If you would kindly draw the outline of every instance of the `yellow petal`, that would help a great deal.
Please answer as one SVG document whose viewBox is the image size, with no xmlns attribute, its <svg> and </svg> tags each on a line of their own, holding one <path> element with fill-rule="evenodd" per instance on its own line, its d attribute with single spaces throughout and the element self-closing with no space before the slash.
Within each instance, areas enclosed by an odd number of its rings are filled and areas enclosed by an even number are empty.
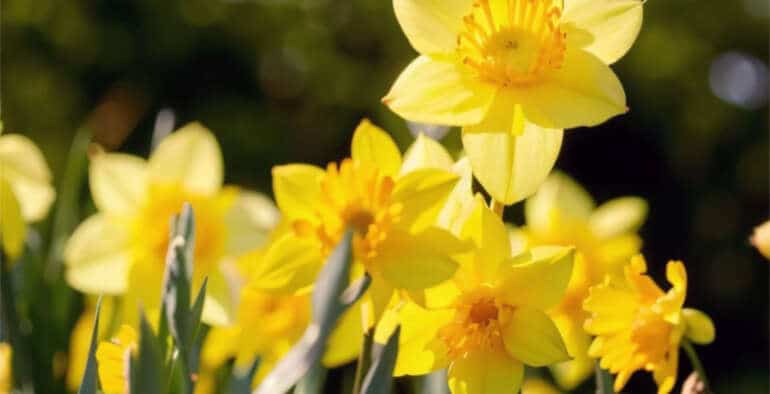
<svg viewBox="0 0 770 394">
<path fill-rule="evenodd" d="M 472 240 L 476 247 L 475 251 L 476 255 L 474 259 L 475 269 L 485 281 L 491 281 L 498 278 L 500 265 L 507 259 L 511 257 L 510 244 L 507 230 L 501 219 L 487 207 L 481 195 L 476 197 L 474 210 L 468 218 L 464 226 L 461 237 Z"/>
<path fill-rule="evenodd" d="M 219 269 L 214 269 L 208 275 L 207 288 L 202 315 L 203 322 L 213 326 L 226 326 L 233 323 L 235 312 L 235 300 L 237 288 Z M 195 286 L 192 290 L 193 294 L 197 295 L 199 286 Z"/>
<path fill-rule="evenodd" d="M 318 200 L 321 193 L 320 183 L 325 173 L 321 168 L 315 166 L 302 164 L 291 164 L 287 165 L 277 166 L 272 168 L 273 184 L 273 190 L 278 207 L 288 220 L 303 219 L 314 220 Z"/>
<path fill-rule="evenodd" d="M 430 309 L 450 308 L 454 303 L 457 297 L 461 295 L 461 290 L 456 281 L 454 280 L 447 280 L 435 286 L 419 290 L 410 291 L 409 296 L 414 302 L 423 307 Z"/>
<path fill-rule="evenodd" d="M 530 306 L 545 310 L 560 302 L 568 284 L 572 271 L 574 256 L 574 249 L 566 247 L 547 246 L 534 248 L 530 251 L 532 260 L 524 263 L 511 265 L 505 269 L 500 286 L 501 291 L 507 302 L 513 305 Z"/>
<path fill-rule="evenodd" d="M 0 236 L 3 250 L 13 261 L 22 254 L 27 231 L 26 224 L 22 215 L 21 208 L 14 192 L 6 180 L 0 176 Z"/>
<path fill-rule="evenodd" d="M 457 175 L 446 171 L 435 169 L 420 169 L 412 172 L 398 179 L 391 197 L 392 203 L 401 205 L 402 209 L 399 226 L 405 227 L 414 232 L 420 231 L 436 224 L 437 217 L 450 193 L 453 189 L 458 180 Z"/>
<path fill-rule="evenodd" d="M 391 137 L 382 129 L 376 126 L 366 119 L 363 119 L 353 134 L 351 146 L 351 156 L 354 162 L 361 162 L 376 166 L 383 175 L 394 176 L 398 174 L 401 168 L 401 164 L 402 160 L 400 151 Z"/>
<path fill-rule="evenodd" d="M 508 133 L 519 136 L 523 133 L 526 122 L 523 115 L 523 110 L 521 106 L 517 104 L 513 96 L 504 91 L 499 91 L 496 95 L 485 116 L 481 122 L 471 125 L 464 126 L 464 132 L 473 133 Z"/>
<path fill-rule="evenodd" d="M 120 294 L 126 290 L 131 257 L 127 239 L 122 227 L 117 225 L 103 214 L 97 214 L 90 217 L 80 224 L 66 244 L 64 252 L 64 260 L 67 267 L 66 279 L 70 286 L 80 291 L 93 294 Z"/>
<path fill-rule="evenodd" d="M 46 216 L 55 196 L 55 192 L 51 184 L 51 174 L 42 154 L 32 141 L 23 136 L 15 134 L 5 134 L 0 139 L 0 177 L 5 178 L 17 196 L 24 196 L 19 198 L 19 203 L 23 217 L 28 221 L 32 222 L 40 220 Z"/>
<path fill-rule="evenodd" d="M 765 258 L 770 259 L 770 220 L 761 225 L 756 227 L 750 239 L 751 244 L 762 254 Z"/>
<path fill-rule="evenodd" d="M 402 117 L 417 122 L 448 125 L 466 125 L 478 123 L 483 119 L 494 96 L 496 88 L 464 74 L 458 65 L 449 61 L 440 61 L 421 55 L 409 65 L 400 75 L 383 101 L 389 108 Z"/>
<path fill-rule="evenodd" d="M 432 228 L 415 235 L 411 235 L 401 231 L 391 231 L 371 262 L 372 266 L 376 268 L 392 286 L 409 290 L 423 289 L 434 286 L 452 277 L 457 269 L 457 264 L 451 257 L 465 249 L 465 245 L 447 231 L 436 228 Z"/>
<path fill-rule="evenodd" d="M 521 394 L 560 394 L 560 391 L 555 387 L 546 381 L 542 379 L 538 378 L 527 378 L 522 385 L 522 389 Z"/>
<path fill-rule="evenodd" d="M 550 369 L 558 385 L 562 388 L 569 391 L 573 390 L 594 373 L 595 360 L 588 356 L 588 349 L 592 338 L 583 330 L 583 321 L 579 319 L 574 320 L 568 316 L 560 315 L 554 317 L 554 322 L 559 330 L 565 343 L 568 352 L 573 359 L 571 360 L 551 365 Z"/>
<path fill-rule="evenodd" d="M 604 122 L 610 118 L 627 111 L 625 94 L 622 85 L 612 70 L 600 60 L 590 53 L 576 49 L 567 50 L 563 66 L 542 83 L 525 89 L 520 89 L 516 91 L 527 119 L 543 127 L 564 129 L 585 126 L 594 126 Z"/>
<path fill-rule="evenodd" d="M 420 133 L 415 141 L 406 151 L 400 173 L 403 175 L 418 169 L 433 168 L 451 171 L 454 163 L 453 159 L 444 147 L 437 141 Z"/>
<path fill-rule="evenodd" d="M 684 308 L 682 311 L 682 316 L 685 322 L 686 327 L 685 332 L 686 337 L 695 343 L 704 345 L 712 342 L 715 338 L 715 328 L 713 323 L 709 316 L 699 310 L 690 308 Z"/>
<path fill-rule="evenodd" d="M 589 295 L 583 303 L 583 309 L 593 315 L 585 321 L 584 327 L 587 332 L 593 335 L 598 335 L 615 332 L 631 325 L 634 319 L 638 304 L 635 294 L 627 289 L 619 288 L 611 281 L 606 281 L 598 285 L 591 287 L 589 291 Z"/>
<path fill-rule="evenodd" d="M 0 342 L 0 392 L 6 393 L 10 393 L 13 386 L 12 365 L 12 347 L 6 342 Z"/>
<path fill-rule="evenodd" d="M 565 30 L 568 38 L 567 46 L 578 45 L 588 52 L 592 53 L 607 64 L 612 64 L 622 57 L 631 47 L 636 39 L 641 28 L 643 16 L 643 0 L 566 0 L 562 23 L 567 26 Z"/>
<path fill-rule="evenodd" d="M 363 343 L 363 334 L 360 302 L 355 304 L 344 313 L 338 322 L 327 342 L 326 349 L 322 361 L 323 365 L 331 368 L 343 365 L 355 359 L 361 351 Z"/>
<path fill-rule="evenodd" d="M 570 177 L 563 173 L 554 171 L 546 180 L 534 195 L 525 202 L 525 215 L 527 226 L 534 233 L 542 236 L 567 232 L 571 229 L 587 222 L 595 206 L 593 199 L 587 191 Z"/>
<path fill-rule="evenodd" d="M 635 232 L 643 223 L 647 215 L 648 210 L 648 206 L 645 200 L 637 197 L 623 197 L 613 199 L 599 206 L 590 219 L 590 226 L 596 236 L 603 239 L 606 239 L 617 236 L 630 232 Z"/>
<path fill-rule="evenodd" d="M 509 205 L 522 200 L 535 192 L 553 168 L 561 146 L 563 134 L 562 130 L 545 129 L 530 123 L 525 123 L 522 135 L 517 136 L 511 133 L 489 132 L 463 132 L 462 136 L 463 144 L 476 177 L 487 192 L 499 202 Z"/>
<path fill-rule="evenodd" d="M 510 358 L 505 352 L 477 352 L 467 354 L 463 357 L 452 362 L 448 371 L 449 386 L 452 394 L 484 394 L 517 393 L 522 383 L 524 369 L 523 364 Z"/>
<path fill-rule="evenodd" d="M 249 284 L 259 289 L 269 291 L 294 292 L 313 283 L 320 268 L 323 263 L 319 245 L 311 240 L 298 237 L 290 233 L 278 239 L 270 245 L 267 251 L 252 273 Z"/>
<path fill-rule="evenodd" d="M 241 190 L 233 206 L 227 213 L 225 219 L 228 231 L 226 254 L 235 256 L 242 255 L 264 245 L 268 240 L 270 232 L 277 226 L 280 219 L 280 213 L 272 201 L 266 196 L 260 193 Z"/>
<path fill-rule="evenodd" d="M 565 345 L 559 331 L 553 321 L 543 311 L 530 307 L 524 306 L 515 309 L 507 322 L 501 327 L 503 340 L 506 349 L 511 356 L 524 363 L 531 366 L 540 367 L 568 360 L 569 356 Z"/>
<path fill-rule="evenodd" d="M 98 153 L 91 158 L 89 170 L 89 178 L 91 194 L 94 202 L 100 211 L 116 214 L 131 214 L 137 211 L 146 197 L 147 189 L 147 165 L 146 161 L 138 157 L 125 154 L 111 153 Z"/>
<path fill-rule="evenodd" d="M 472 0 L 394 0 L 393 3 L 397 19 L 407 38 L 415 50 L 423 54 L 449 53 L 457 47 L 457 36 L 462 27 L 462 18 L 471 11 Z"/>
<path fill-rule="evenodd" d="M 474 208 L 473 183 L 473 178 L 470 163 L 466 157 L 454 164 L 452 171 L 460 176 L 460 179 L 452 190 L 444 206 L 438 216 L 437 221 L 437 226 L 447 229 L 454 234 L 459 235 L 466 220 Z"/>
<path fill-rule="evenodd" d="M 439 330 L 451 321 L 454 312 L 450 310 L 426 310 L 412 303 L 406 303 L 398 311 L 390 310 L 383 317 L 382 325 L 391 325 L 400 324 L 401 328 L 399 343 L 399 351 L 393 376 L 416 375 L 423 375 L 446 367 L 448 363 L 446 356 L 447 350 L 439 336 Z M 379 328 L 375 340 L 379 343 L 384 343 L 387 339 L 387 335 L 381 334 L 386 331 Z"/>
<path fill-rule="evenodd" d="M 186 191 L 209 195 L 216 193 L 223 184 L 223 160 L 221 150 L 215 137 L 209 130 L 199 123 L 190 123 L 162 140 L 150 157 L 148 168 L 149 174 L 153 182 L 177 184 L 182 185 Z"/>
</svg>

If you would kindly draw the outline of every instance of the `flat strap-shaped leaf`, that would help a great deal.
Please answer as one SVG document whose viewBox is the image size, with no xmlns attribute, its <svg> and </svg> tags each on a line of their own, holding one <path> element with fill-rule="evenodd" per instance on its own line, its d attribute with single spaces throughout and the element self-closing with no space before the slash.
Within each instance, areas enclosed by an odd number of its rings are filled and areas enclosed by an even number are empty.
<svg viewBox="0 0 770 394">
<path fill-rule="evenodd" d="M 95 355 L 98 344 L 98 336 L 102 296 L 100 296 L 97 302 L 94 322 L 85 370 L 78 392 L 78 394 L 96 394 L 98 391 L 97 363 Z"/>
</svg>

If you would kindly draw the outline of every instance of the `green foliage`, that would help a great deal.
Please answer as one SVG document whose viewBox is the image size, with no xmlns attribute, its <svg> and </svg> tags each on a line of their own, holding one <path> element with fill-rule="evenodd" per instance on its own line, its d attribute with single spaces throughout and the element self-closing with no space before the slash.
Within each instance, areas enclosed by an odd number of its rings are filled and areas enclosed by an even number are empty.
<svg viewBox="0 0 770 394">
<path fill-rule="evenodd" d="M 360 394 L 390 394 L 393 377 L 393 370 L 395 366 L 397 356 L 400 333 L 400 327 L 397 327 L 390 336 L 385 344 L 380 344 L 374 343 L 371 352 L 372 359 L 370 367 L 363 382 Z"/>
<path fill-rule="evenodd" d="M 77 394 L 96 394 L 98 389 L 98 384 L 97 367 L 95 355 L 98 344 L 98 337 L 102 297 L 100 296 L 96 306 L 95 316 L 89 349 L 87 359 L 85 371 Z"/>
</svg>

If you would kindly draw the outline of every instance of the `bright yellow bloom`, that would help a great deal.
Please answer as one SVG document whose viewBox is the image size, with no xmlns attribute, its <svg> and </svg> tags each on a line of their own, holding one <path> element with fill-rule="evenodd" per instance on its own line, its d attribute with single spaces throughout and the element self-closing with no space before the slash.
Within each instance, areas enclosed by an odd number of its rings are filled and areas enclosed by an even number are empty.
<svg viewBox="0 0 770 394">
<path fill-rule="evenodd" d="M 223 185 L 223 165 L 221 151 L 213 134 L 198 123 L 193 123 L 170 135 L 161 142 L 148 160 L 120 153 L 98 153 L 91 158 L 89 177 L 92 196 L 98 211 L 79 226 L 68 242 L 64 255 L 67 266 L 66 279 L 72 287 L 87 293 L 124 295 L 126 316 L 124 322 L 138 323 L 136 312 L 140 303 L 148 313 L 157 313 L 172 216 L 180 212 L 185 201 L 191 203 L 195 216 L 195 236 L 193 288 L 197 290 L 204 277 L 208 277 L 208 286 L 203 314 L 204 321 L 211 324 L 227 324 L 234 311 L 231 287 L 237 276 L 227 260 L 260 245 L 277 219 L 277 212 L 268 199 L 258 194 Z"/>
<path fill-rule="evenodd" d="M 2 249 L 10 258 L 12 262 L 22 253 L 27 230 L 27 223 L 39 221 L 46 216 L 55 197 L 55 192 L 51 184 L 51 173 L 40 150 L 26 137 L 16 134 L 5 134 L 0 136 L 0 237 L 2 241 Z M 0 124 L 0 133 L 2 128 Z"/>
<path fill-rule="evenodd" d="M 378 342 L 384 342 L 391 328 L 397 323 L 402 324 L 399 352 L 394 372 L 396 376 L 425 374 L 448 366 L 449 386 L 454 394 L 517 392 L 522 382 L 524 365 L 545 366 L 568 359 L 567 352 L 557 328 L 544 311 L 556 304 L 565 291 L 572 267 L 573 254 L 571 248 L 557 247 L 537 248 L 516 256 L 512 256 L 506 229 L 500 218 L 488 209 L 479 196 L 463 228 L 463 235 L 472 241 L 476 248 L 461 258 L 461 265 L 455 277 L 437 287 L 426 290 L 422 299 L 415 299 L 426 308 L 411 302 L 404 303 L 397 311 L 391 310 L 383 318 L 375 337 Z"/>
<path fill-rule="evenodd" d="M 607 274 L 622 275 L 622 268 L 640 249 L 642 241 L 636 232 L 646 218 L 647 206 L 644 200 L 634 197 L 624 197 L 613 199 L 597 207 L 588 192 L 565 174 L 554 171 L 540 188 L 537 193 L 526 201 L 525 208 L 526 226 L 513 231 L 512 236 L 519 248 L 525 249 L 540 245 L 552 245 L 575 246 L 576 250 L 574 267 L 567 291 L 563 300 L 549 311 L 565 339 L 567 347 L 573 360 L 551 367 L 558 384 L 568 391 L 575 388 L 593 373 L 594 360 L 587 356 L 591 338 L 581 327 L 588 315 L 582 308 L 582 303 L 588 295 L 589 288 L 601 282 Z"/>
<path fill-rule="evenodd" d="M 537 378 L 529 378 L 524 381 L 522 387 L 521 394 L 560 394 L 561 392 L 555 387 L 551 384 L 544 380 Z"/>
<path fill-rule="evenodd" d="M 253 278 L 241 291 L 240 303 L 235 325 L 227 327 L 216 327 L 211 329 L 203 345 L 201 356 L 201 375 L 209 375 L 228 360 L 234 358 L 236 367 L 241 368 L 248 368 L 256 357 L 260 358 L 259 369 L 254 382 L 254 386 L 272 370 L 273 366 L 286 354 L 302 335 L 310 322 L 311 312 L 310 294 L 306 292 L 296 293 L 277 293 L 259 288 L 260 278 Z M 353 360 L 360 351 L 362 341 L 353 339 L 362 337 L 360 308 L 354 308 L 345 314 L 328 341 L 323 363 L 326 367 L 335 367 Z M 258 273 L 258 267 L 262 262 L 263 250 L 258 250 L 243 256 L 241 265 L 253 265 L 252 271 Z M 195 389 L 197 393 L 202 394 L 214 391 L 204 386 Z"/>
<path fill-rule="evenodd" d="M 98 368 L 98 374 L 102 389 L 105 394 L 123 394 L 128 393 L 129 389 L 128 385 L 129 361 L 133 354 L 137 348 L 137 335 L 135 330 L 127 325 L 123 325 L 112 339 L 100 342 L 97 348 L 96 357 Z"/>
<path fill-rule="evenodd" d="M 765 258 L 770 259 L 770 221 L 767 221 L 754 229 L 754 232 L 750 240 L 752 244 Z"/>
<path fill-rule="evenodd" d="M 463 142 L 475 174 L 488 192 L 498 201 L 508 204 L 521 200 L 534 192 L 553 166 L 561 144 L 563 128 L 595 125 L 627 110 L 622 86 L 609 66 L 625 54 L 637 36 L 642 20 L 642 0 L 454 0 L 440 1 L 394 0 L 395 13 L 406 36 L 420 56 L 405 69 L 382 101 L 405 119 L 429 123 L 463 126 Z"/>
<path fill-rule="evenodd" d="M 291 291 L 311 285 L 325 258 L 340 240 L 346 228 L 355 230 L 353 242 L 355 265 L 353 271 L 363 273 L 364 268 L 373 279 L 368 292 L 373 302 L 375 317 L 379 315 L 390 300 L 395 288 L 414 291 L 441 283 L 453 275 L 458 265 L 451 256 L 465 247 L 448 232 L 433 226 L 446 198 L 457 182 L 457 175 L 435 168 L 410 169 L 402 175 L 402 158 L 398 149 L 387 133 L 364 120 L 355 131 L 351 147 L 352 157 L 341 162 L 329 164 L 325 170 L 311 165 L 293 164 L 273 168 L 273 184 L 277 205 L 291 229 L 286 235 L 274 242 L 264 257 L 263 272 L 259 275 L 261 288 Z"/>
<path fill-rule="evenodd" d="M 6 394 L 10 393 L 13 386 L 12 365 L 12 348 L 7 342 L 0 342 L 0 394 Z"/>
<path fill-rule="evenodd" d="M 707 344 L 714 340 L 714 327 L 709 317 L 699 311 L 683 307 L 687 288 L 687 276 L 683 262 L 671 261 L 666 266 L 666 277 L 673 287 L 666 293 L 646 274 L 646 264 L 642 255 L 634 256 L 624 271 L 624 279 L 608 275 L 602 283 L 591 288 L 590 295 L 584 304 L 584 309 L 592 315 L 585 323 L 585 330 L 596 336 L 589 350 L 591 357 L 601 357 L 600 366 L 617 375 L 614 386 L 615 391 L 620 391 L 634 372 L 641 369 L 652 372 L 660 394 L 670 393 L 676 381 L 680 343 L 683 336 L 696 343 Z"/>
</svg>

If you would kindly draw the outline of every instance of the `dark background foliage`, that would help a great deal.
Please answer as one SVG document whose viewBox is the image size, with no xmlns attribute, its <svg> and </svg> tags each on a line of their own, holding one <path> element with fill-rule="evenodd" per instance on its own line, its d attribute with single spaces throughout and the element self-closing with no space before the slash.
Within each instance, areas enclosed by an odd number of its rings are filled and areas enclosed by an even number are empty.
<svg viewBox="0 0 770 394">
<path fill-rule="evenodd" d="M 21 132 L 33 138 L 41 147 L 60 181 L 68 148 L 76 130 L 88 124 L 95 132 L 95 141 L 107 147 L 145 155 L 149 150 L 156 114 L 166 107 L 174 112 L 177 124 L 198 120 L 216 132 L 225 153 L 228 181 L 270 193 L 270 168 L 276 164 L 300 161 L 321 164 L 346 156 L 351 134 L 360 117 L 368 117 L 390 131 L 403 148 L 413 140 L 404 122 L 380 104 L 380 98 L 414 54 L 399 28 L 389 0 L 111 0 L 2 0 L 2 116 L 6 132 Z M 768 264 L 747 243 L 752 228 L 768 218 L 768 67 L 768 4 L 766 0 L 648 0 L 643 30 L 633 50 L 614 67 L 624 84 L 631 111 L 599 127 L 569 131 L 557 165 L 585 185 L 600 202 L 619 195 L 641 195 L 651 203 L 650 218 L 642 229 L 645 253 L 659 281 L 667 258 L 683 259 L 691 277 L 687 304 L 707 311 L 717 323 L 717 342 L 700 351 L 718 392 L 768 392 Z M 41 354 L 65 353 L 68 335 L 64 330 L 41 342 Z M 69 327 L 77 316 L 79 302 L 51 314 L 59 327 Z M 650 392 L 649 376 L 633 378 L 632 392 Z M 71 298 L 67 287 L 59 286 L 47 293 L 55 300 Z M 459 147 L 456 130 L 445 137 L 450 147 Z M 39 225 L 45 237 L 51 221 Z M 682 376 L 691 369 L 682 359 Z"/>
</svg>

